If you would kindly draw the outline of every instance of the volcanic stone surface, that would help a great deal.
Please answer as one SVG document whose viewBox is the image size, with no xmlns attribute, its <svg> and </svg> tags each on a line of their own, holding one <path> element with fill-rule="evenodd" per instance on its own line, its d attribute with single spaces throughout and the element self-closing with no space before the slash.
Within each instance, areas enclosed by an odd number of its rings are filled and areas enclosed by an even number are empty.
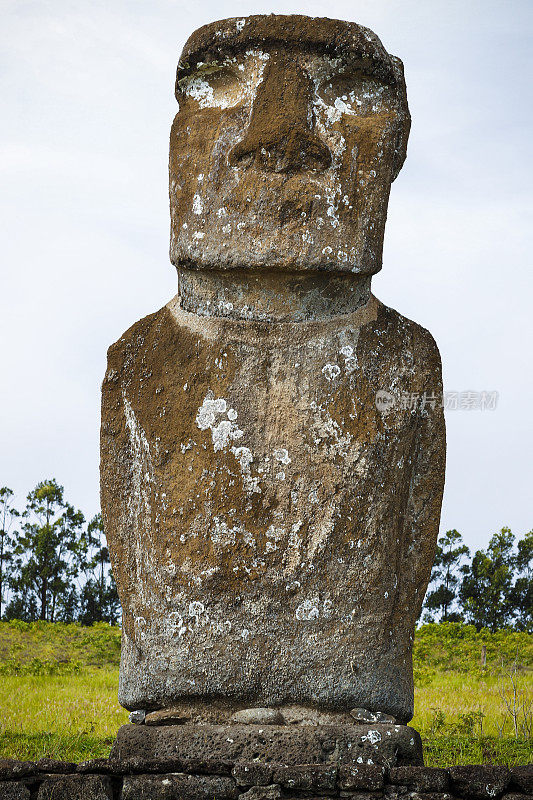
<svg viewBox="0 0 533 800">
<path fill-rule="evenodd" d="M 37 791 L 37 800 L 113 800 L 113 794 L 111 782 L 108 777 L 95 775 L 69 775 L 61 776 L 56 775 L 45 778 Z"/>
<path fill-rule="evenodd" d="M 141 775 L 125 777 L 121 796 L 121 800 L 150 800 L 154 798 L 180 798 L 180 800 L 235 800 L 238 795 L 237 787 L 234 782 L 227 778 L 210 776 L 199 776 L 180 774 L 170 774 L 168 775 Z"/>
<path fill-rule="evenodd" d="M 352 765 L 352 772 L 342 773 L 342 781 L 355 782 L 362 780 L 358 770 L 373 765 L 399 766 L 409 764 L 423 764 L 421 739 L 418 733 L 409 726 L 376 724 L 372 726 L 263 726 L 241 725 L 232 726 L 194 725 L 151 727 L 127 725 L 120 728 L 110 756 L 110 764 L 119 765 L 123 772 L 189 772 L 191 764 L 226 764 L 228 774 L 239 768 L 239 764 L 273 765 L 273 783 L 289 786 L 290 781 L 302 784 L 313 781 L 319 789 L 335 784 L 336 776 L 330 769 L 342 765 Z M 207 772 L 216 771 L 212 767 L 201 770 Z M 242 769 L 238 774 L 243 781 Z"/>
<path fill-rule="evenodd" d="M 32 773 L 28 775 L 28 764 L 2 763 L 2 769 L 9 765 L 9 778 L 0 772 L 0 800 L 125 800 L 131 798 L 137 800 L 217 800 L 297 800 L 346 797 L 355 800 L 480 800 L 531 800 L 532 765 L 515 767 L 508 771 L 500 767 L 452 767 L 447 770 L 425 768 L 420 766 L 391 766 L 363 763 L 360 756 L 353 762 L 335 763 L 336 755 L 327 748 L 328 760 L 322 763 L 306 764 L 282 764 L 274 762 L 235 762 L 230 774 L 220 773 L 221 759 L 181 760 L 181 767 L 177 767 L 176 748 L 183 749 L 183 737 L 176 737 L 174 751 L 169 742 L 172 738 L 168 732 L 164 735 L 163 756 L 159 761 L 153 747 L 158 745 L 157 737 L 150 734 L 152 751 L 143 751 L 138 732 L 129 743 L 121 730 L 119 737 L 127 761 L 101 759 L 92 761 L 89 767 L 103 774 L 42 774 L 34 763 Z M 218 740 L 212 733 L 203 740 L 208 750 L 195 750 L 205 755 L 214 755 L 209 750 L 209 741 L 221 752 L 225 749 L 222 738 L 226 732 L 226 744 L 231 745 L 231 732 L 220 730 Z M 77 772 L 86 773 L 88 762 L 71 767 Z M 404 741 L 408 730 L 404 728 L 396 741 Z M 356 744 L 356 738 L 348 736 L 348 743 Z M 405 750 L 401 745 L 398 752 L 403 757 Z M 306 735 L 300 729 L 295 738 Z M 250 737 L 238 740 L 244 745 Z M 118 743 L 114 749 L 114 758 L 117 754 Z M 133 752 L 137 753 L 136 762 L 132 757 Z M 201 763 L 203 771 L 197 772 Z"/>
<path fill-rule="evenodd" d="M 401 60 L 389 55 L 374 32 L 351 22 L 306 17 L 270 15 L 218 21 L 196 31 L 187 42 L 177 69 L 176 94 L 180 109 L 172 127 L 170 147 L 171 259 L 175 265 L 213 269 L 256 268 L 265 271 L 324 270 L 373 274 L 381 268 L 382 244 L 390 185 L 404 162 L 410 122 Z"/>
<path fill-rule="evenodd" d="M 31 797 L 30 792 L 27 787 L 21 784 L 13 782 L 8 782 L 0 781 L 0 800 L 30 800 Z"/>
<path fill-rule="evenodd" d="M 172 128 L 170 149 L 171 257 L 178 270 L 179 294 L 157 312 L 134 324 L 110 349 L 103 388 L 101 454 L 102 511 L 124 616 L 119 700 L 129 709 L 170 709 L 177 718 L 214 722 L 250 708 L 277 708 L 286 721 L 305 726 L 327 711 L 344 724 L 350 713 L 381 712 L 405 723 L 413 715 L 412 639 L 434 556 L 443 485 L 445 448 L 439 352 L 429 332 L 384 305 L 371 294 L 371 275 L 379 270 L 389 191 L 405 157 L 409 120 L 401 62 L 386 52 L 376 35 L 354 23 L 273 15 L 215 22 L 192 35 L 179 64 L 176 89 L 180 107 Z"/>
</svg>

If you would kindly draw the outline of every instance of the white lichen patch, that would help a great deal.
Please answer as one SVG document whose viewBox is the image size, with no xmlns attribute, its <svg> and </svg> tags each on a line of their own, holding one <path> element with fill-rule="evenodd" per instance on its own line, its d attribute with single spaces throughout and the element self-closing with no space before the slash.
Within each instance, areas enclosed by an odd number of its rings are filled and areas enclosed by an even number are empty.
<svg viewBox="0 0 533 800">
<path fill-rule="evenodd" d="M 367 741 L 373 745 L 381 741 L 382 737 L 380 732 L 376 730 L 369 730 L 367 735 L 364 735 L 361 737 L 361 741 Z"/>
<path fill-rule="evenodd" d="M 328 127 L 342 118 L 342 109 L 338 108 L 335 104 L 331 104 L 325 103 L 323 99 L 317 96 L 314 101 L 315 112 L 318 118 L 322 117 L 326 126 Z"/>
<path fill-rule="evenodd" d="M 243 486 L 246 492 L 250 494 L 262 492 L 259 486 L 259 477 L 253 477 L 251 474 L 251 465 L 254 459 L 252 452 L 248 447 L 238 447 L 232 446 L 231 451 L 239 463 L 243 479 Z"/>
<path fill-rule="evenodd" d="M 221 414 L 225 412 L 227 408 L 226 400 L 222 398 L 215 399 L 213 392 L 209 390 L 201 406 L 198 411 L 196 418 L 196 424 L 200 430 L 205 430 L 214 426 L 218 414 Z"/>
<path fill-rule="evenodd" d="M 303 601 L 297 608 L 295 613 L 296 619 L 301 620 L 311 621 L 319 618 L 319 597 L 317 596 Z"/>
<path fill-rule="evenodd" d="M 329 187 L 325 189 L 326 200 L 328 204 L 326 209 L 326 213 L 329 218 L 330 225 L 336 229 L 339 225 L 339 219 L 338 215 L 340 194 L 341 189 L 337 187 L 329 189 Z M 339 199 L 336 198 L 337 194 L 339 194 Z"/>
<path fill-rule="evenodd" d="M 277 542 L 281 541 L 285 534 L 285 529 L 276 525 L 272 524 L 266 531 L 266 537 L 272 539 Z"/>
<path fill-rule="evenodd" d="M 274 449 L 273 457 L 279 462 L 285 465 L 291 464 L 291 459 L 286 448 L 280 448 L 275 450 Z"/>
<path fill-rule="evenodd" d="M 243 431 L 238 428 L 232 420 L 221 420 L 217 425 L 212 428 L 212 439 L 215 452 L 226 448 L 232 440 L 238 439 L 243 435 Z"/>
<path fill-rule="evenodd" d="M 243 431 L 238 428 L 234 419 L 218 419 L 219 415 L 225 413 L 227 409 L 227 403 L 225 399 L 221 398 L 214 398 L 213 392 L 209 390 L 196 416 L 196 424 L 200 430 L 205 430 L 210 429 L 212 434 L 212 440 L 215 452 L 226 448 L 231 442 L 240 438 L 243 436 Z"/>
<path fill-rule="evenodd" d="M 215 515 L 210 531 L 210 537 L 213 543 L 226 547 L 235 544 L 237 534 L 240 530 L 239 526 L 229 526 L 226 521 Z"/>
<path fill-rule="evenodd" d="M 232 451 L 236 458 L 239 462 L 242 470 L 249 470 L 250 465 L 253 460 L 253 456 L 249 448 L 245 447 L 233 447 Z"/>
<path fill-rule="evenodd" d="M 210 389 L 196 415 L 196 423 L 200 430 L 211 430 L 214 452 L 222 451 L 231 445 L 230 450 L 238 462 L 243 480 L 243 487 L 248 494 L 258 493 L 262 492 L 259 485 L 260 477 L 251 475 L 251 466 L 254 459 L 252 451 L 247 446 L 236 446 L 231 443 L 244 437 L 244 431 L 239 428 L 237 424 L 238 412 L 233 408 L 228 408 L 228 402 L 223 398 L 215 398 L 213 393 Z M 220 419 L 220 415 L 225 415 L 226 418 Z"/>
<path fill-rule="evenodd" d="M 205 610 L 205 605 L 200 601 L 194 601 L 189 604 L 188 613 L 190 617 L 199 617 Z"/>
<path fill-rule="evenodd" d="M 314 486 L 309 492 L 308 494 L 308 498 L 309 502 L 313 504 L 317 504 L 319 501 L 318 497 L 317 490 Z"/>
<path fill-rule="evenodd" d="M 338 377 L 341 371 L 340 368 L 337 364 L 328 363 L 322 368 L 322 372 L 327 380 L 331 381 Z"/>
<path fill-rule="evenodd" d="M 203 201 L 198 193 L 196 193 L 193 198 L 192 210 L 195 215 L 200 215 L 203 213 L 204 209 Z"/>
</svg>

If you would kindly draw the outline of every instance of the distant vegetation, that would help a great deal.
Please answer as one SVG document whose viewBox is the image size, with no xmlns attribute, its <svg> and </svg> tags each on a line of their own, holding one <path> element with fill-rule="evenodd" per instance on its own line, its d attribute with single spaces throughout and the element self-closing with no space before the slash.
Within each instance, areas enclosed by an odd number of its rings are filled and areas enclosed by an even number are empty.
<svg viewBox="0 0 533 800">
<path fill-rule="evenodd" d="M 423 621 L 469 622 L 479 630 L 485 628 L 495 631 L 505 627 L 513 627 L 519 630 L 533 632 L 533 529 L 517 542 L 509 528 L 505 528 L 492 536 L 486 549 L 477 550 L 471 560 L 469 548 L 463 543 L 461 535 L 455 530 L 447 531 L 439 540 L 430 584 L 424 603 Z"/>
<path fill-rule="evenodd" d="M 413 654 L 415 681 L 420 686 L 431 680 L 438 674 L 450 672 L 473 675 L 479 678 L 485 677 L 504 665 L 516 664 L 519 670 L 533 673 L 533 637 L 528 633 L 507 628 L 495 631 L 484 629 L 478 630 L 472 625 L 457 623 L 430 623 L 422 626 L 416 632 Z"/>
<path fill-rule="evenodd" d="M 95 667 L 113 670 L 119 666 L 121 631 L 118 626 L 112 626 L 106 623 L 97 623 L 89 627 L 73 624 L 41 622 L 27 623 L 17 620 L 7 622 L 0 620 L 0 675 L 40 675 L 82 673 Z"/>
<path fill-rule="evenodd" d="M 83 514 L 64 498 L 64 489 L 53 478 L 41 482 L 27 495 L 25 508 L 21 511 L 14 506 L 12 490 L 7 487 L 0 488 L 0 618 L 8 620 L 79 622 L 86 625 L 101 621 L 116 623 L 120 620 L 120 607 L 115 583 L 111 571 L 101 516 L 97 514 L 87 524 Z"/>
</svg>

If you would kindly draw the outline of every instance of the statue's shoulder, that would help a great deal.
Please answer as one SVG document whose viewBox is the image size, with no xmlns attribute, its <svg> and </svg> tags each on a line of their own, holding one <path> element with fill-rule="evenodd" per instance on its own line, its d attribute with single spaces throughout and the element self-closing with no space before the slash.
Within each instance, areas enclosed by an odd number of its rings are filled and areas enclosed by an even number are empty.
<svg viewBox="0 0 533 800">
<path fill-rule="evenodd" d="M 141 351 L 145 349 L 146 345 L 159 336 L 164 329 L 170 315 L 166 305 L 157 311 L 152 313 L 137 321 L 123 333 L 121 337 L 109 347 L 107 352 L 108 358 L 108 363 L 118 358 L 122 360 L 128 357 L 133 357 Z"/>
<path fill-rule="evenodd" d="M 380 335 L 386 339 L 389 347 L 393 348 L 425 372 L 441 372 L 441 359 L 438 347 L 435 340 L 430 331 L 392 308 L 378 301 L 378 308 L 376 322 L 376 328 L 380 331 Z"/>
<path fill-rule="evenodd" d="M 110 382 L 116 385 L 118 378 L 127 383 L 138 380 L 144 380 L 143 376 L 159 374 L 166 370 L 172 370 L 178 365 L 187 363 L 192 353 L 196 352 L 199 340 L 205 335 L 205 321 L 193 314 L 185 314 L 179 311 L 179 297 L 174 297 L 164 306 L 157 311 L 135 322 L 107 351 L 107 370 L 105 384 Z"/>
<path fill-rule="evenodd" d="M 119 339 L 108 348 L 107 355 L 107 368 L 104 386 L 110 382 L 110 375 L 115 385 L 118 378 L 127 382 L 139 378 L 165 363 L 168 359 L 168 354 L 179 349 L 180 330 L 167 304 L 155 312 L 150 314 L 139 320 L 126 330 Z"/>
</svg>

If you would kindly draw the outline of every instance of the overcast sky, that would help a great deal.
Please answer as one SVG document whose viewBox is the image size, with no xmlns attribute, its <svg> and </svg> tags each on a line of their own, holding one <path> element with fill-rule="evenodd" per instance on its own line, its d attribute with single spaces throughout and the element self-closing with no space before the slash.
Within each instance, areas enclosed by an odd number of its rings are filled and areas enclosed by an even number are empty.
<svg viewBox="0 0 533 800">
<path fill-rule="evenodd" d="M 533 3 L 529 0 L 391 0 L 270 3 L 238 0 L 196 3 L 155 0 L 62 0 L 30 2 L 2 0 L 0 171 L 2 258 L 0 484 L 13 487 L 20 505 L 37 481 L 52 476 L 65 486 L 67 498 L 90 516 L 98 510 L 99 396 L 108 347 L 135 321 L 163 305 L 176 291 L 175 272 L 168 259 L 167 149 L 170 125 L 176 109 L 173 90 L 175 68 L 184 41 L 196 27 L 216 19 L 253 13 L 301 13 L 356 21 L 375 30 L 387 49 L 404 60 L 413 125 L 406 164 L 391 192 L 383 271 L 373 280 L 374 292 L 382 301 L 431 330 L 441 350 L 446 390 L 499 391 L 496 411 L 447 411 L 448 463 L 441 531 L 457 527 L 472 548 L 485 546 L 491 534 L 507 524 L 520 536 L 533 527 L 532 422 L 532 149 L 531 100 Z"/>
</svg>

